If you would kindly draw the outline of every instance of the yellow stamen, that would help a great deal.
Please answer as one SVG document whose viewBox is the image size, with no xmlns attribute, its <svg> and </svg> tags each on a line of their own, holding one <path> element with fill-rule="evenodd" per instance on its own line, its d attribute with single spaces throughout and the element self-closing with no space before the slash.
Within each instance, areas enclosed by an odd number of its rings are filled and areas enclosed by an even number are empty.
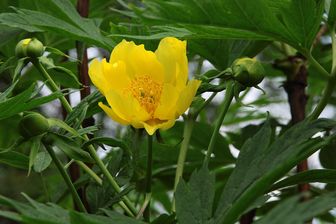
<svg viewBox="0 0 336 224">
<path fill-rule="evenodd" d="M 134 78 L 131 82 L 129 89 L 131 93 L 137 100 L 144 109 L 153 117 L 156 109 L 158 107 L 161 96 L 162 88 L 162 84 L 155 81 L 148 75 L 141 75 L 143 76 L 138 76 Z"/>
</svg>

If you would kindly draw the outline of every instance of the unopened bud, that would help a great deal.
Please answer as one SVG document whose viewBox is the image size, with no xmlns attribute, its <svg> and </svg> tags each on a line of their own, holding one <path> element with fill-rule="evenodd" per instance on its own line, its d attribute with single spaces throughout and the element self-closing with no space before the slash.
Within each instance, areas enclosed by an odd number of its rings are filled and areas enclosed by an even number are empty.
<svg viewBox="0 0 336 224">
<path fill-rule="evenodd" d="M 22 58 L 26 57 L 35 58 L 42 56 L 44 51 L 44 47 L 43 45 L 38 39 L 34 38 L 29 38 L 21 40 L 18 44 L 17 44 L 15 49 L 15 53 L 18 58 Z"/>
<path fill-rule="evenodd" d="M 247 87 L 250 87 L 258 85 L 263 79 L 265 74 L 265 70 L 260 62 L 254 59 L 245 57 L 247 58 L 241 58 L 234 61 L 232 65 L 232 70 L 235 81 L 236 80 L 243 85 Z"/>
<path fill-rule="evenodd" d="M 19 124 L 19 129 L 20 133 L 23 137 L 28 138 L 34 137 L 45 133 L 49 130 L 49 124 L 47 119 L 39 113 L 31 112 L 24 116 L 21 120 Z"/>
</svg>

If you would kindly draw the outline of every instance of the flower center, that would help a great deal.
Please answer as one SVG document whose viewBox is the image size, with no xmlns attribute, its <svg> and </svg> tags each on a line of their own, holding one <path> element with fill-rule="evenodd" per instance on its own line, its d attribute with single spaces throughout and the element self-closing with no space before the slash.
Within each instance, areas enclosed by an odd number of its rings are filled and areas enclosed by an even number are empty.
<svg viewBox="0 0 336 224">
<path fill-rule="evenodd" d="M 159 104 L 160 99 L 162 90 L 162 84 L 158 83 L 152 79 L 149 75 L 145 75 L 141 76 L 138 76 L 131 81 L 130 88 L 131 93 L 137 100 L 144 109 L 153 117 L 156 109 Z"/>
</svg>

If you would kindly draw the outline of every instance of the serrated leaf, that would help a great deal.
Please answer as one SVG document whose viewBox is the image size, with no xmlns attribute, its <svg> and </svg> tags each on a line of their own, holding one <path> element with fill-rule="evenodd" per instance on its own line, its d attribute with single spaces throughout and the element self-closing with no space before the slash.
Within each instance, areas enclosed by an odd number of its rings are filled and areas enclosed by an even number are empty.
<svg viewBox="0 0 336 224">
<path fill-rule="evenodd" d="M 213 174 L 210 174 L 209 170 L 205 167 L 202 167 L 199 171 L 195 171 L 191 176 L 190 180 L 188 184 L 184 181 L 180 180 L 175 194 L 176 202 L 176 213 L 178 222 L 182 224 L 203 224 L 207 223 L 210 218 L 212 214 L 212 206 L 214 197 L 215 189 L 215 179 Z"/>
<path fill-rule="evenodd" d="M 267 40 L 271 39 L 285 42 L 295 47 L 300 50 L 308 50 L 312 44 L 322 18 L 323 10 L 323 1 L 307 0 L 285 1 L 273 1 L 255 0 L 252 5 L 249 0 L 216 0 L 210 1 L 202 0 L 198 1 L 192 0 L 181 1 L 173 0 L 164 1 L 154 0 L 147 0 L 145 3 L 146 8 L 132 7 L 133 13 L 151 28 L 148 38 L 156 38 L 160 39 L 164 36 L 171 36 L 182 37 L 190 39 L 252 39 Z M 128 37 L 134 38 L 138 35 L 129 35 Z M 155 29 L 161 29 L 161 32 L 155 32 Z M 142 39 L 148 39 L 144 36 L 138 36 Z"/>
<path fill-rule="evenodd" d="M 218 207 L 215 213 L 215 218 L 216 222 L 220 222 L 225 221 L 229 223 L 233 222 L 233 217 L 230 211 L 234 211 L 234 214 L 237 215 L 235 205 L 241 206 L 243 202 L 241 197 L 244 192 L 248 191 L 251 186 L 258 190 L 249 200 L 253 201 L 269 188 L 272 183 L 270 179 L 262 179 L 265 178 L 270 178 L 265 174 L 272 175 L 273 181 L 275 181 L 291 169 L 294 164 L 302 160 L 302 156 L 307 156 L 319 149 L 323 145 L 327 144 L 330 139 L 324 141 L 318 138 L 309 139 L 316 133 L 324 129 L 333 127 L 334 121 L 322 119 L 313 122 L 305 121 L 300 123 L 289 129 L 276 139 L 273 143 L 269 145 L 271 136 L 271 131 L 270 126 L 267 122 L 254 137 L 244 143 L 237 161 L 236 166 L 224 188 Z M 245 201 L 243 206 L 239 208 L 239 212 L 243 213 L 249 204 Z M 260 188 L 257 188 L 258 184 L 260 184 Z"/>
</svg>

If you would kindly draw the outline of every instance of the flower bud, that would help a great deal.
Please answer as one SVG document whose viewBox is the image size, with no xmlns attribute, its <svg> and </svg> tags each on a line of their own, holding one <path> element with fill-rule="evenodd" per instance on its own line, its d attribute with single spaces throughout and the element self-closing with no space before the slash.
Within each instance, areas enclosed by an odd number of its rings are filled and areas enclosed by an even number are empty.
<svg viewBox="0 0 336 224">
<path fill-rule="evenodd" d="M 18 42 L 18 44 L 16 46 L 15 51 L 15 55 L 19 58 L 23 58 L 27 56 L 26 54 L 26 50 L 28 45 L 31 40 L 31 38 L 26 38 L 28 39 L 24 39 Z"/>
<path fill-rule="evenodd" d="M 46 133 L 49 129 L 49 124 L 47 119 L 39 113 L 32 112 L 27 114 L 26 114 L 21 120 L 19 124 L 19 131 L 22 136 L 26 138 L 29 138 L 37 136 Z"/>
<path fill-rule="evenodd" d="M 263 67 L 260 62 L 254 59 L 245 57 L 247 58 L 243 58 L 237 59 L 233 62 L 232 66 L 232 70 L 235 81 L 236 80 L 243 85 L 247 87 L 250 87 L 258 85 L 263 79 L 264 77 L 265 71 Z"/>
<path fill-rule="evenodd" d="M 44 51 L 44 47 L 42 43 L 38 40 L 34 38 L 28 38 L 23 40 L 22 40 L 17 44 L 15 49 L 15 53 L 18 58 L 22 58 L 27 57 L 34 58 L 42 56 Z"/>
</svg>

